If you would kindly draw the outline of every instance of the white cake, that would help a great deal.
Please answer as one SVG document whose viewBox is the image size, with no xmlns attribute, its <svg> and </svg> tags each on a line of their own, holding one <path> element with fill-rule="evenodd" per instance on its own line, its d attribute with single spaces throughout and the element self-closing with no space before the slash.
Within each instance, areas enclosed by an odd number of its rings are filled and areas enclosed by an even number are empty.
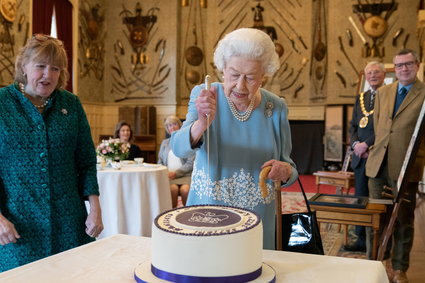
<svg viewBox="0 0 425 283">
<path fill-rule="evenodd" d="M 197 282 L 202 282 L 203 278 L 209 282 L 246 282 L 254 280 L 265 274 L 263 270 L 270 268 L 262 263 L 262 240 L 263 234 L 261 220 L 259 216 L 250 211 L 238 208 L 223 206 L 205 205 L 203 206 L 191 206 L 179 208 L 165 212 L 156 218 L 152 230 L 152 256 L 149 268 L 152 274 L 159 278 L 175 282 L 192 279 Z M 145 263 L 144 272 L 136 269 L 135 279 L 140 282 L 152 282 L 139 279 L 138 273 L 146 273 L 147 268 Z M 265 271 L 270 275 L 270 270 Z"/>
</svg>

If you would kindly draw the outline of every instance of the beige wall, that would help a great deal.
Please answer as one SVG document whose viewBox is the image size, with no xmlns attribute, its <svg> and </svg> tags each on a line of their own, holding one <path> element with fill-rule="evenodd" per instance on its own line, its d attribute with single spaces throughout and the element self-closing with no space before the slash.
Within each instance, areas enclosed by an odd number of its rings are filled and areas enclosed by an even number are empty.
<svg viewBox="0 0 425 283">
<path fill-rule="evenodd" d="M 208 8 L 200 8 L 197 1 L 189 1 L 190 5 L 182 8 L 179 1 L 141 1 L 129 0 L 124 2 L 103 0 L 90 0 L 91 5 L 98 3 L 102 6 L 105 17 L 105 35 L 104 77 L 102 81 L 97 81 L 92 78 L 82 78 L 77 92 L 87 106 L 94 135 L 112 132 L 114 124 L 118 121 L 117 110 L 120 105 L 154 104 L 157 108 L 157 144 L 161 143 L 164 133 L 162 122 L 167 115 L 176 114 L 181 118 L 185 117 L 190 90 L 195 84 L 188 83 L 186 76 L 187 71 L 197 71 L 201 78 L 206 74 L 212 75 L 215 80 L 220 81 L 221 75 L 212 68 L 212 60 L 214 47 L 222 35 L 238 27 L 249 27 L 254 24 L 252 8 L 259 2 L 242 0 L 226 1 L 208 1 Z M 391 63 L 393 54 L 400 48 L 405 36 L 410 34 L 406 47 L 418 50 L 419 46 L 416 36 L 416 0 L 398 1 L 398 8 L 387 21 L 390 28 L 379 47 L 385 49 L 385 54 L 382 58 L 362 56 L 362 42 L 348 19 L 350 15 L 365 36 L 364 31 L 358 18 L 352 11 L 352 6 L 356 2 L 333 0 L 311 1 L 294 1 L 295 7 L 286 4 L 281 1 L 270 0 L 260 2 L 264 8 L 263 17 L 265 26 L 273 26 L 276 30 L 279 43 L 284 47 L 284 53 L 281 58 L 282 68 L 286 70 L 267 82 L 264 87 L 285 98 L 290 106 L 290 120 L 323 120 L 325 104 L 350 104 L 354 102 L 358 87 L 359 73 L 368 61 L 379 60 L 385 63 Z M 157 20 L 150 36 L 151 40 L 143 51 L 151 60 L 145 65 L 147 72 L 138 76 L 132 69 L 130 55 L 134 53 L 126 36 L 127 28 L 123 23 L 123 11 L 125 7 L 129 12 L 128 16 L 135 16 L 136 2 L 141 4 L 143 16 L 153 7 L 160 8 L 155 13 Z M 129 81 L 139 78 L 149 80 L 155 68 L 167 65 L 172 69 L 166 81 L 167 91 L 159 98 L 150 99 L 151 94 L 142 88 L 127 96 L 139 96 L 144 98 L 138 99 L 130 99 L 114 102 L 123 95 L 113 91 L 118 61 L 124 78 Z M 204 59 L 199 66 L 189 65 L 184 56 L 186 49 L 196 44 L 204 53 Z M 324 60 L 318 61 L 314 58 L 314 49 L 318 41 L 318 9 L 320 9 L 321 39 L 328 49 Z M 167 43 L 164 57 L 160 66 L 157 45 L 161 39 L 166 39 Z M 405 32 L 398 40 L 396 47 L 391 44 L 392 36 L 402 26 Z M 349 47 L 346 33 L 347 29 L 351 31 L 354 45 Z M 324 81 L 318 80 L 315 74 L 320 67 L 324 72 Z M 119 53 L 116 45 L 118 41 L 122 43 L 125 55 Z M 336 71 L 342 75 L 346 81 L 346 88 L 336 75 Z M 341 37 L 346 56 L 341 49 L 338 37 Z M 371 46 L 374 41 L 366 36 L 368 42 Z M 295 97 L 295 92 L 302 84 L 302 88 Z M 307 49 L 302 46 L 301 39 L 306 43 Z M 324 6 L 318 7 L 320 1 Z M 194 30 L 197 36 L 195 42 Z"/>
<path fill-rule="evenodd" d="M 189 6 L 181 7 L 181 1 L 135 0 L 118 1 L 106 0 L 94 0 L 80 1 L 74 0 L 74 4 L 77 13 L 75 27 L 77 71 L 74 75 L 76 80 L 75 92 L 83 101 L 92 129 L 95 142 L 99 134 L 112 133 L 115 124 L 118 120 L 118 107 L 122 105 L 155 105 L 157 109 L 158 143 L 162 140 L 163 133 L 162 122 L 167 115 L 174 114 L 184 118 L 191 88 L 196 85 L 188 82 L 186 75 L 190 70 L 200 74 L 200 83 L 204 74 L 210 74 L 218 82 L 222 76 L 212 67 L 213 50 L 218 40 L 229 31 L 241 27 L 250 27 L 254 24 L 252 8 L 259 2 L 243 0 L 225 1 L 208 1 L 208 8 L 199 8 L 199 1 L 188 1 Z M 393 53 L 400 48 L 408 33 L 409 37 L 406 47 L 420 51 L 416 30 L 417 12 L 417 0 L 398 1 L 398 8 L 387 21 L 390 28 L 379 47 L 385 48 L 385 56 L 378 58 L 362 56 L 362 42 L 348 19 L 350 15 L 362 30 L 361 25 L 352 8 L 356 1 L 327 0 L 317 1 L 293 1 L 291 6 L 285 1 L 268 0 L 260 2 L 264 8 L 263 17 L 264 25 L 275 27 L 277 34 L 277 42 L 284 47 L 284 53 L 280 60 L 284 71 L 269 79 L 264 87 L 285 98 L 290 107 L 290 120 L 323 120 L 324 106 L 328 104 L 353 104 L 358 86 L 358 73 L 369 60 L 380 60 L 390 64 Z M 0 50 L 0 55 L 7 66 L 0 67 L 0 83 L 6 85 L 13 81 L 13 58 L 24 43 L 25 37 L 31 33 L 31 0 L 22 0 L 19 4 L 16 20 L 8 26 L 13 38 L 12 49 L 4 37 Z M 130 29 L 124 24 L 124 18 L 133 18 L 137 15 L 136 4 L 140 2 L 141 16 L 155 15 L 157 19 L 148 35 L 149 40 L 138 53 L 129 40 Z M 324 4 L 320 14 L 321 39 L 328 49 L 325 58 L 318 62 L 314 57 L 314 49 L 317 44 L 319 2 Z M 205 53 L 202 63 L 197 66 L 190 65 L 184 58 L 186 49 L 196 44 Z M 93 19 L 92 8 L 97 8 L 97 37 L 88 38 L 87 20 Z M 102 55 L 94 61 L 87 60 L 86 51 L 89 46 L 100 46 Z M 149 60 L 135 71 L 131 59 L 137 53 L 145 55 Z M 395 47 L 390 44 L 395 33 L 399 28 L 405 28 Z M 354 45 L 349 47 L 346 34 L 348 28 L 352 33 Z M 325 75 L 323 82 L 317 79 L 316 72 L 321 69 Z M 336 71 L 344 77 L 347 83 L 345 88 L 336 75 Z M 94 69 L 86 73 L 85 64 L 94 64 Z M 341 37 L 347 58 L 341 50 L 338 37 Z M 22 16 L 26 17 L 22 25 L 18 24 Z M 373 43 L 371 38 L 366 37 L 369 44 Z M 301 38 L 305 43 L 307 48 L 302 47 Z M 4 24 L 2 34 L 7 33 Z M 302 85 L 300 91 L 295 95 L 296 90 Z M 349 62 L 348 57 L 353 62 L 354 68 Z M 194 30 L 197 37 L 195 42 Z"/>
</svg>

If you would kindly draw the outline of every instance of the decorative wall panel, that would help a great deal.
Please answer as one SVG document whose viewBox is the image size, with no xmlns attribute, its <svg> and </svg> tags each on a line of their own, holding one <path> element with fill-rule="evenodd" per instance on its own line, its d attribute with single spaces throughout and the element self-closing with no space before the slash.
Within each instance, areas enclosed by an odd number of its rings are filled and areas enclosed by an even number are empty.
<svg viewBox="0 0 425 283">
<path fill-rule="evenodd" d="M 7 0 L 9 1 L 1 1 L 0 6 L 0 86 L 8 85 L 12 83 L 14 78 L 14 68 L 15 58 L 20 48 L 25 44 L 27 36 L 29 36 L 29 24 L 28 11 L 29 7 L 27 1 Z"/>
<path fill-rule="evenodd" d="M 107 14 L 108 24 L 108 35 L 106 43 L 107 47 L 105 91 L 104 95 L 105 101 L 132 104 L 175 104 L 176 74 L 177 26 L 177 15 L 176 11 L 177 1 L 110 1 Z"/>
</svg>

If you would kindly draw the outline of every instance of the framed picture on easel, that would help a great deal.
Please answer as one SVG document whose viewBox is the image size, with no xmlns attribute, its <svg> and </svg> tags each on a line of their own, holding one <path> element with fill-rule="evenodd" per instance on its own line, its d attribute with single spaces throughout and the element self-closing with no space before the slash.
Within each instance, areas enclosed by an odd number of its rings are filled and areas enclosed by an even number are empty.
<svg viewBox="0 0 425 283">
<path fill-rule="evenodd" d="M 324 161 L 328 161 L 332 163 L 337 163 L 341 165 L 343 161 L 346 147 L 349 142 L 349 132 L 350 122 L 352 118 L 353 106 L 352 104 L 340 104 L 336 105 L 327 105 L 325 108 L 325 121 L 324 146 Z"/>
<path fill-rule="evenodd" d="M 324 150 L 324 161 L 335 161 L 339 162 L 343 160 L 343 152 L 344 118 L 344 109 L 343 105 L 327 105 L 325 113 L 325 127 Z"/>
</svg>

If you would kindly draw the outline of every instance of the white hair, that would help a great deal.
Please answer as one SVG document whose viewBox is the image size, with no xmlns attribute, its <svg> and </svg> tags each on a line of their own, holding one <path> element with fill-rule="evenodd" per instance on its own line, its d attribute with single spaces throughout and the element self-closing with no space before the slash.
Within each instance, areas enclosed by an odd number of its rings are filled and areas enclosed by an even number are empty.
<svg viewBox="0 0 425 283">
<path fill-rule="evenodd" d="M 364 69 L 364 73 L 366 73 L 368 68 L 369 69 L 372 66 L 378 66 L 378 67 L 381 71 L 386 72 L 386 70 L 384 64 L 378 61 L 372 61 L 370 62 L 366 65 Z"/>
<path fill-rule="evenodd" d="M 219 71 L 223 71 L 226 63 L 231 57 L 238 56 L 253 60 L 257 60 L 261 62 L 266 76 L 271 76 L 276 72 L 280 65 L 279 58 L 275 50 L 275 46 L 269 35 L 260 30 L 252 28 L 241 28 L 227 34 L 224 38 L 220 40 L 214 54 L 214 63 Z"/>
</svg>

